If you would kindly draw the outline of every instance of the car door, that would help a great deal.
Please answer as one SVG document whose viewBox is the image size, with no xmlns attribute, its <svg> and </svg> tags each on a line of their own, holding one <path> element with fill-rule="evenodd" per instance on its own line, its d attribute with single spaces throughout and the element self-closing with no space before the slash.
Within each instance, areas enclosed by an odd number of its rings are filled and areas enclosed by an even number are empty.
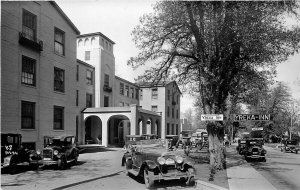
<svg viewBox="0 0 300 190">
<path fill-rule="evenodd" d="M 142 158 L 142 149 L 138 147 L 132 152 L 132 153 L 133 169 L 138 170 L 139 170 L 141 166 L 143 161 Z"/>
</svg>

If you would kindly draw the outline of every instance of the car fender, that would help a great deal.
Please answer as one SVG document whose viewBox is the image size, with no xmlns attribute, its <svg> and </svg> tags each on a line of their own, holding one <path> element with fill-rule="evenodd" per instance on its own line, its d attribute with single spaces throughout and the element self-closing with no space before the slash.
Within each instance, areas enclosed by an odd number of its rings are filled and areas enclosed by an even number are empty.
<svg viewBox="0 0 300 190">
<path fill-rule="evenodd" d="M 63 157 L 65 157 L 65 154 L 63 153 L 61 153 L 57 155 L 57 158 L 60 159 Z"/>
<path fill-rule="evenodd" d="M 157 168 L 158 165 L 153 161 L 151 160 L 145 160 L 144 162 L 145 166 L 146 166 L 151 170 L 155 170 L 153 169 Z"/>
<path fill-rule="evenodd" d="M 5 157 L 4 160 L 4 164 L 3 162 L 4 166 L 9 166 L 11 164 L 11 160 L 14 160 L 11 158 L 15 157 L 16 159 L 16 156 L 14 155 L 9 155 Z"/>
</svg>

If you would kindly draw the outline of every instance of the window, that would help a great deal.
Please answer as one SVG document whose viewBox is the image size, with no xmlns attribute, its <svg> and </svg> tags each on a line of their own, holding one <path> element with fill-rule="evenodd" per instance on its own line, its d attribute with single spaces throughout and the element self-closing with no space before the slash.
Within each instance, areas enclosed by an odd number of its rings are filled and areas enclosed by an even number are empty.
<svg viewBox="0 0 300 190">
<path fill-rule="evenodd" d="M 151 111 L 156 112 L 157 112 L 158 108 L 158 106 L 156 105 L 152 105 L 151 107 Z"/>
<path fill-rule="evenodd" d="M 167 99 L 170 100 L 170 90 L 167 90 Z"/>
<path fill-rule="evenodd" d="M 167 107 L 167 117 L 171 116 L 170 115 L 170 109 L 171 108 Z"/>
<path fill-rule="evenodd" d="M 124 84 L 122 83 L 120 83 L 120 95 L 124 95 Z"/>
<path fill-rule="evenodd" d="M 171 132 L 174 136 L 175 132 L 174 129 L 175 131 L 174 125 L 173 123 L 172 126 Z"/>
<path fill-rule="evenodd" d="M 119 105 L 120 107 L 124 107 L 124 102 L 120 102 Z"/>
<path fill-rule="evenodd" d="M 131 94 L 131 98 L 134 98 L 134 88 L 130 88 Z"/>
<path fill-rule="evenodd" d="M 76 143 L 78 139 L 78 134 L 79 122 L 79 118 L 80 117 L 76 116 Z"/>
<path fill-rule="evenodd" d="M 92 76 L 93 78 L 93 72 L 89 70 L 87 70 L 86 75 L 87 84 L 90 85 L 94 84 L 93 83 Z"/>
<path fill-rule="evenodd" d="M 79 90 L 76 90 L 76 106 L 78 106 L 79 102 L 79 98 L 78 100 L 79 96 Z"/>
<path fill-rule="evenodd" d="M 53 129 L 56 130 L 63 130 L 64 128 L 64 124 L 63 126 L 64 120 L 64 109 L 63 107 L 55 106 L 54 107 L 54 124 Z"/>
<path fill-rule="evenodd" d="M 178 119 L 179 113 L 177 109 L 176 112 L 176 119 Z"/>
<path fill-rule="evenodd" d="M 109 96 L 104 96 L 104 107 L 109 107 Z"/>
<path fill-rule="evenodd" d="M 64 92 L 64 70 L 60 69 L 56 67 L 54 67 L 54 91 Z"/>
<path fill-rule="evenodd" d="M 139 98 L 139 89 L 135 89 L 136 92 L 135 97 L 138 101 Z"/>
<path fill-rule="evenodd" d="M 125 87 L 125 95 L 129 97 L 129 86 L 127 84 Z"/>
<path fill-rule="evenodd" d="M 140 100 L 143 100 L 143 90 L 141 88 L 140 93 Z"/>
<path fill-rule="evenodd" d="M 22 84 L 31 85 L 31 86 L 35 86 L 36 74 L 36 60 L 30 58 L 25 56 L 22 56 L 22 71 L 21 80 Z"/>
<path fill-rule="evenodd" d="M 174 118 L 174 108 L 172 108 L 172 118 Z"/>
<path fill-rule="evenodd" d="M 65 37 L 65 33 L 61 30 L 57 28 L 55 28 L 54 43 L 55 54 L 56 53 L 61 55 L 65 55 L 64 49 Z"/>
<path fill-rule="evenodd" d="M 176 133 L 174 134 L 178 135 L 178 124 L 176 124 Z"/>
<path fill-rule="evenodd" d="M 79 81 L 79 65 L 76 65 L 76 80 Z"/>
<path fill-rule="evenodd" d="M 86 106 L 87 108 L 92 107 L 92 102 L 93 104 L 92 99 L 92 94 L 88 94 L 87 92 L 86 97 Z"/>
<path fill-rule="evenodd" d="M 23 15 L 22 28 L 22 32 L 24 36 L 28 39 L 33 40 L 31 41 L 36 41 L 36 33 L 37 19 L 36 15 L 35 15 L 24 9 L 23 10 Z"/>
<path fill-rule="evenodd" d="M 159 89 L 155 88 L 153 89 L 152 90 L 152 99 L 157 99 L 158 95 L 158 90 Z"/>
<path fill-rule="evenodd" d="M 104 86 L 109 87 L 109 76 L 110 75 L 106 74 L 104 76 Z"/>
<path fill-rule="evenodd" d="M 24 129 L 34 129 L 35 127 L 35 103 L 33 102 L 22 101 L 21 104 L 21 128 Z"/>
<path fill-rule="evenodd" d="M 171 134 L 170 133 L 170 126 L 168 122 L 167 124 L 167 135 Z"/>
<path fill-rule="evenodd" d="M 85 51 L 85 59 L 86 61 L 90 60 L 90 51 Z"/>
</svg>

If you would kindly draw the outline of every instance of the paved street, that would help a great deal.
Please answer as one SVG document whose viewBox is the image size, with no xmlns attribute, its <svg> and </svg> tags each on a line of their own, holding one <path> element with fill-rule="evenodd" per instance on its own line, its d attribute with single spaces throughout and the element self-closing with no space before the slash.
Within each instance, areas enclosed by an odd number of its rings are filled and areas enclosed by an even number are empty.
<svg viewBox="0 0 300 190">
<path fill-rule="evenodd" d="M 141 179 L 133 177 L 129 177 L 125 175 L 123 166 L 121 168 L 121 160 L 123 153 L 122 149 L 118 148 L 108 148 L 110 149 L 101 148 L 99 152 L 80 154 L 78 164 L 64 171 L 48 168 L 38 171 L 23 171 L 15 175 L 3 174 L 1 176 L 1 187 L 6 190 L 35 189 L 54 189 L 58 190 L 63 189 L 110 189 L 146 189 Z M 183 189 L 190 188 L 183 184 L 173 180 L 167 181 L 155 185 L 156 188 L 161 189 Z"/>
<path fill-rule="evenodd" d="M 280 149 L 276 148 L 266 145 L 264 146 L 267 151 L 267 162 L 246 162 L 242 156 L 237 154 L 235 150 L 235 145 L 227 150 L 229 157 L 227 160 L 228 164 L 226 165 L 228 166 L 227 170 L 229 185 L 230 189 L 235 190 L 235 189 L 240 190 L 256 189 L 257 190 L 272 190 L 276 189 L 281 190 L 296 190 L 300 189 L 300 182 L 299 178 L 300 174 L 300 155 L 292 153 L 286 153 L 280 152 Z"/>
<path fill-rule="evenodd" d="M 1 187 L 6 190 L 25 189 L 54 189 L 58 190 L 63 189 L 123 189 L 146 189 L 141 179 L 125 175 L 124 170 L 121 166 L 121 159 L 123 152 L 120 148 L 102 148 L 92 152 L 80 154 L 78 165 L 69 167 L 69 169 L 62 171 L 51 168 L 47 168 L 37 171 L 26 171 L 25 168 L 17 174 L 13 175 L 5 174 L 1 174 Z M 286 153 L 280 152 L 280 149 L 266 146 L 267 154 L 267 162 L 251 162 L 247 163 L 242 156 L 237 154 L 235 150 L 235 144 L 226 150 L 228 154 L 227 161 L 227 170 L 229 186 L 231 190 L 239 189 L 243 190 L 247 189 L 266 190 L 276 189 L 281 190 L 295 190 L 300 189 L 300 154 Z M 167 181 L 156 184 L 156 189 L 190 189 L 194 187 L 188 187 L 181 183 L 173 180 Z"/>
</svg>

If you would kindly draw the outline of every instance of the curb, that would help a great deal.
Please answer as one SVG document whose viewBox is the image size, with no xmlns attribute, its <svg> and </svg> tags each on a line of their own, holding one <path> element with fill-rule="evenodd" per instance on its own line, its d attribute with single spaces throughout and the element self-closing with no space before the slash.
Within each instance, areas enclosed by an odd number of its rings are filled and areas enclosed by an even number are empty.
<svg viewBox="0 0 300 190">
<path fill-rule="evenodd" d="M 197 183 L 196 189 L 203 190 L 229 190 L 229 189 L 222 187 L 206 182 L 200 180 L 196 180 L 196 184 Z"/>
</svg>

